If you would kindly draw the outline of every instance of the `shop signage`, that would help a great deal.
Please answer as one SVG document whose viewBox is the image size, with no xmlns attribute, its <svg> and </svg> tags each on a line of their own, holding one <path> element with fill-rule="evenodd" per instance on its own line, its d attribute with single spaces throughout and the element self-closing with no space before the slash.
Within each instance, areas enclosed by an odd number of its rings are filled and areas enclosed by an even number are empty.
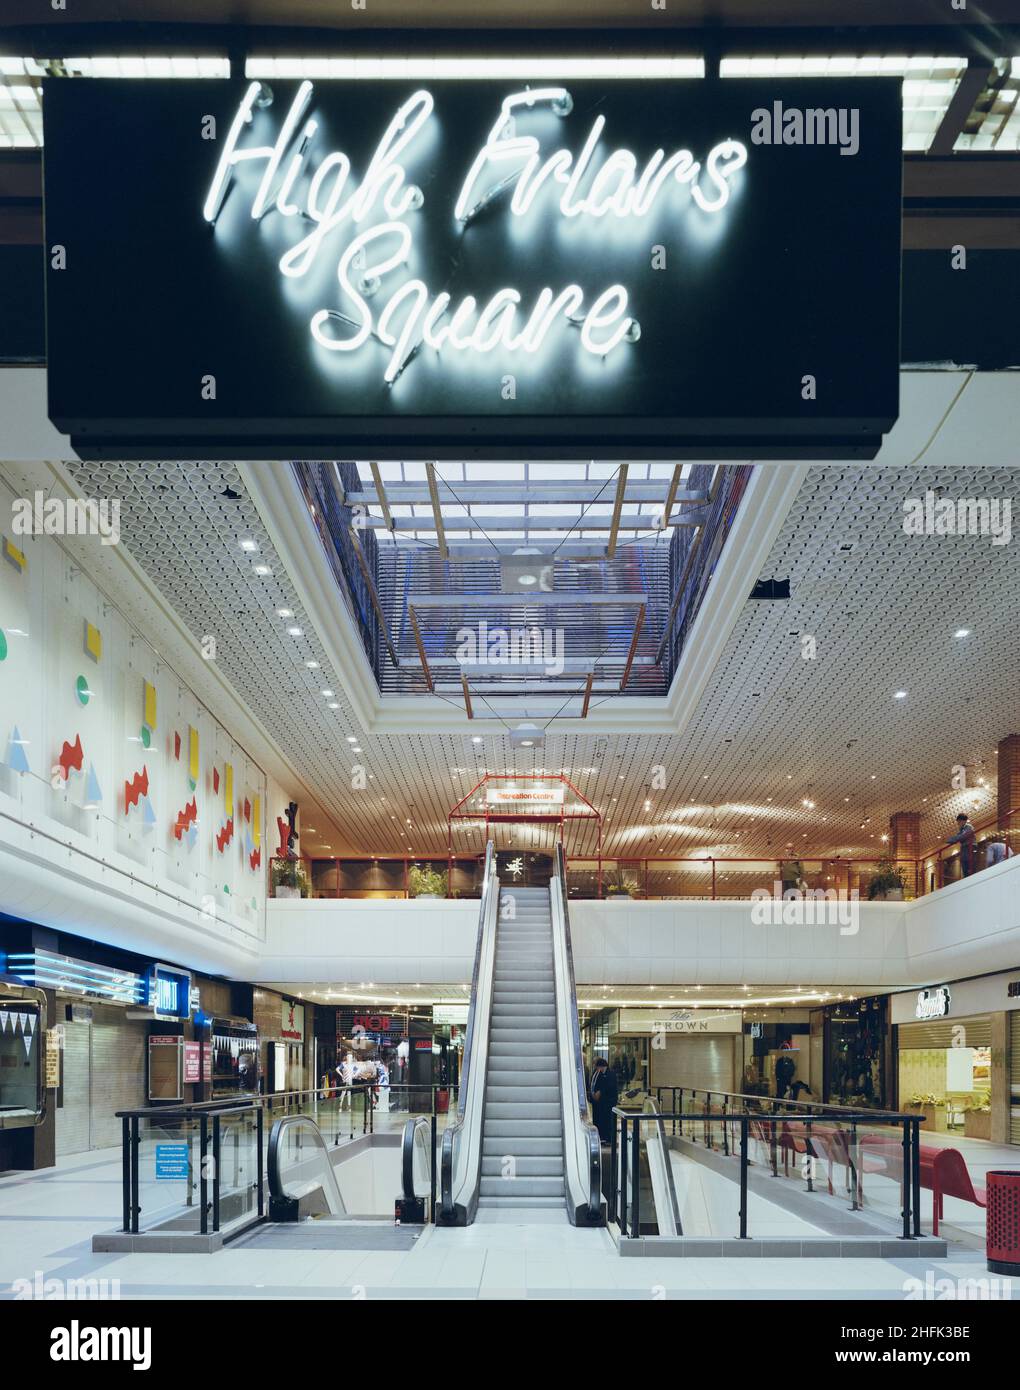
<svg viewBox="0 0 1020 1390">
<path fill-rule="evenodd" d="M 288 1041 L 303 1042 L 304 1038 L 304 1006 L 287 1000 L 282 1000 L 281 1032 L 280 1036 Z"/>
<path fill-rule="evenodd" d="M 165 1020 L 178 1020 L 190 1018 L 191 1010 L 191 974 L 156 962 L 150 969 L 147 979 L 147 1001 L 156 1019 Z"/>
<path fill-rule="evenodd" d="M 166 1143 L 155 1145 L 155 1178 L 159 1181 L 186 1181 L 189 1174 L 189 1156 L 187 1143 Z"/>
<path fill-rule="evenodd" d="M 434 1026 L 466 1026 L 468 1020 L 469 1004 L 444 1006 L 434 1005 L 432 1011 L 432 1019 Z"/>
<path fill-rule="evenodd" d="M 202 1065 L 201 1060 L 202 1048 L 199 1042 L 184 1042 L 183 1079 L 185 1084 L 198 1084 L 202 1079 Z"/>
<path fill-rule="evenodd" d="M 392 1021 L 390 1016 L 384 1015 L 354 1015 L 352 1021 L 352 1029 L 368 1033 L 388 1033 L 391 1029 Z"/>
<path fill-rule="evenodd" d="M 673 1010 L 651 1009 L 621 1009 L 619 1015 L 619 1031 L 623 1034 L 663 1034 L 740 1033 L 742 1029 L 742 1013 L 738 1010 L 725 1010 L 677 1009 Z"/>
<path fill-rule="evenodd" d="M 947 1016 L 950 1011 L 951 998 L 949 988 L 944 986 L 922 990 L 918 993 L 915 1014 L 916 1018 L 920 1020 L 929 1020 Z"/>
<path fill-rule="evenodd" d="M 375 456 L 405 456 L 410 440 L 434 457 L 563 452 L 630 458 L 634 453 L 870 457 L 898 412 L 901 83 L 885 78 L 711 81 L 643 79 L 377 80 L 318 82 L 48 80 L 44 85 L 46 243 L 66 251 L 46 261 L 50 416 L 81 452 L 193 456 L 197 439 L 218 453 L 274 456 L 371 443 Z M 802 123 L 811 138 L 785 139 L 790 114 L 834 119 Z M 762 116 L 782 111 L 783 138 L 766 138 Z"/>
<path fill-rule="evenodd" d="M 486 804 L 495 806 L 516 805 L 562 805 L 564 801 L 564 791 L 563 787 L 542 789 L 514 789 L 488 787 L 486 791 Z"/>
</svg>

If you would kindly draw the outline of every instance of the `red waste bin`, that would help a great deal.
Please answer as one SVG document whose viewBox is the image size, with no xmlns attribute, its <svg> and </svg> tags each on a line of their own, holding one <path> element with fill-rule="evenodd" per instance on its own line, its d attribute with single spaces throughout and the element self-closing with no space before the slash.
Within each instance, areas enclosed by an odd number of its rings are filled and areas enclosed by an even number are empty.
<svg viewBox="0 0 1020 1390">
<path fill-rule="evenodd" d="M 1009 1276 L 1020 1276 L 1020 1171 L 989 1171 L 986 1175 L 986 1238 L 987 1266 L 989 1271 Z"/>
<path fill-rule="evenodd" d="M 448 1090 L 437 1090 L 436 1095 L 436 1111 L 439 1115 L 448 1113 L 450 1096 Z"/>
</svg>

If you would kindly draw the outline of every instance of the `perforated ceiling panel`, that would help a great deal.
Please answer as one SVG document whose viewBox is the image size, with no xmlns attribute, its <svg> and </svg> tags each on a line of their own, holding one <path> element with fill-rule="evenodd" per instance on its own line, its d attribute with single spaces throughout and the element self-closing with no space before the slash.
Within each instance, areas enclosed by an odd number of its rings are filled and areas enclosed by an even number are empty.
<svg viewBox="0 0 1020 1390">
<path fill-rule="evenodd" d="M 995 813 L 995 743 L 1020 727 L 1020 591 L 1013 544 L 994 546 L 987 535 L 904 535 L 903 503 L 932 489 L 951 498 L 1018 499 L 1020 476 L 1014 470 L 820 467 L 810 471 L 762 575 L 791 580 L 790 602 L 747 602 L 688 729 L 677 738 L 623 732 L 603 736 L 549 732 L 543 748 L 511 750 L 508 737 L 487 734 L 476 744 L 467 720 L 463 736 L 409 732 L 371 737 L 354 724 L 339 672 L 332 669 L 232 464 L 151 463 L 117 467 L 95 464 L 68 465 L 86 494 L 121 496 L 124 542 L 197 637 L 215 632 L 221 669 L 342 827 L 323 841 L 335 853 L 444 853 L 447 811 L 485 771 L 564 771 L 605 817 L 605 853 L 771 858 L 795 849 L 798 855 L 876 855 L 892 811 L 919 809 L 925 848 L 944 838 L 961 806 L 978 819 Z M 969 791 L 952 790 L 952 767 L 966 765 Z M 579 826 L 576 851 L 592 852 L 595 834 Z M 352 791 L 352 764 L 366 767 L 367 789 Z M 302 848 L 316 852 L 320 839 L 306 825 Z M 256 542 L 258 552 L 241 550 L 242 539 Z M 281 486 L 293 485 L 281 465 Z"/>
</svg>

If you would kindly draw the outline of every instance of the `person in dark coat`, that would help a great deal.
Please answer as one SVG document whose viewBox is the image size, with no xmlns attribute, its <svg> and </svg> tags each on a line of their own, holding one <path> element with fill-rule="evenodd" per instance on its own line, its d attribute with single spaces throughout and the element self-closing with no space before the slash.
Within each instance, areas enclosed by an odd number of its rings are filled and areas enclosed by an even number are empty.
<svg viewBox="0 0 1020 1390">
<path fill-rule="evenodd" d="M 607 1145 L 612 1143 L 615 1121 L 612 1109 L 618 1104 L 619 1092 L 617 1078 L 610 1069 L 606 1058 L 600 1056 L 595 1059 L 594 1068 L 590 1084 L 590 1092 L 593 1120 L 598 1130 L 602 1144 Z"/>
</svg>

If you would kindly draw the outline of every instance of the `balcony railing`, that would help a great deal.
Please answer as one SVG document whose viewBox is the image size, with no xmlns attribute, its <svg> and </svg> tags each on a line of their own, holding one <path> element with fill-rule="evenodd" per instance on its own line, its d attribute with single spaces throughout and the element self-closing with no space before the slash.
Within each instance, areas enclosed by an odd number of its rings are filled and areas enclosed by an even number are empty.
<svg viewBox="0 0 1020 1390">
<path fill-rule="evenodd" d="M 853 858 L 819 856 L 769 859 L 694 857 L 601 857 L 571 856 L 567 858 L 567 888 L 571 899 L 635 898 L 649 900 L 748 900 L 757 890 L 772 894 L 792 890 L 833 893 L 842 898 L 913 899 L 944 887 L 965 877 L 959 845 L 943 845 L 916 859 L 881 856 Z M 382 857 L 270 860 L 270 892 L 280 896 L 277 879 L 295 880 L 286 896 L 335 899 L 387 899 L 423 896 L 479 898 L 484 858 L 471 856 L 423 857 Z M 1001 839 L 1012 854 L 1020 853 L 1020 811 L 976 825 L 969 871 L 977 874 L 995 860 L 991 845 Z M 890 862 L 902 877 L 902 892 L 873 893 L 873 881 Z"/>
</svg>

